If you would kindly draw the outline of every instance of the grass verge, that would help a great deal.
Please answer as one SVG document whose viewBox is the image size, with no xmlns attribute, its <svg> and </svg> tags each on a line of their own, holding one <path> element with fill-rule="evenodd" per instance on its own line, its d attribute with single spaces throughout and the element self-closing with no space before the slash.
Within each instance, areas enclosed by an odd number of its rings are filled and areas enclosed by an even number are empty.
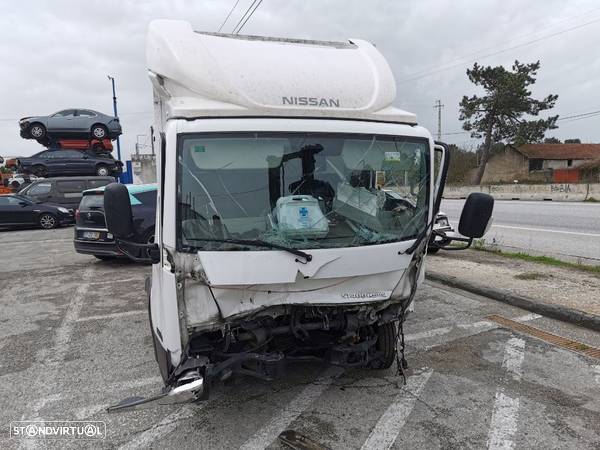
<svg viewBox="0 0 600 450">
<path fill-rule="evenodd" d="M 474 241 L 471 249 L 491 253 L 509 258 L 542 264 L 558 267 L 569 268 L 588 272 L 600 275 L 600 266 L 595 266 L 578 263 L 564 261 L 548 256 L 538 256 L 532 255 L 522 252 L 511 252 L 505 251 L 495 248 L 486 247 L 484 242 Z"/>
</svg>

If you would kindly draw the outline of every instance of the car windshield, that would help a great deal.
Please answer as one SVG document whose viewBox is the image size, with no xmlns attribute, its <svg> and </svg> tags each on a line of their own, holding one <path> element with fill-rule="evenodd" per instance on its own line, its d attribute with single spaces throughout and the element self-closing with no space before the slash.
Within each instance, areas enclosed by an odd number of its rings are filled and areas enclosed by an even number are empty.
<svg viewBox="0 0 600 450">
<path fill-rule="evenodd" d="M 210 250 L 268 250 L 268 247 L 248 246 L 223 241 L 223 239 L 256 240 L 298 249 L 348 247 L 413 239 L 425 228 L 428 214 L 429 179 L 429 144 L 427 139 L 380 135 L 329 133 L 262 133 L 190 134 L 179 136 L 177 169 L 178 197 L 177 220 L 178 247 L 179 251 Z"/>
</svg>

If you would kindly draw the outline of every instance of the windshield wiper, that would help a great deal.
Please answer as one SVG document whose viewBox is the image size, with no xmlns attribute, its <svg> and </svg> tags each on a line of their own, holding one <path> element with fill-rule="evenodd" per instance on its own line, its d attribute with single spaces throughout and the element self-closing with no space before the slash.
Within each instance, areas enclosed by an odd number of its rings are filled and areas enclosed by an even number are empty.
<svg viewBox="0 0 600 450">
<path fill-rule="evenodd" d="M 312 259 L 312 255 L 292 247 L 288 247 L 277 244 L 272 243 L 258 239 L 249 240 L 237 239 L 225 239 L 203 238 L 188 238 L 184 236 L 185 239 L 189 241 L 212 242 L 227 243 L 243 245 L 247 245 L 265 247 L 275 249 L 282 250 L 303 258 L 309 263 Z M 300 261 L 296 259 L 296 262 L 302 262 Z"/>
</svg>

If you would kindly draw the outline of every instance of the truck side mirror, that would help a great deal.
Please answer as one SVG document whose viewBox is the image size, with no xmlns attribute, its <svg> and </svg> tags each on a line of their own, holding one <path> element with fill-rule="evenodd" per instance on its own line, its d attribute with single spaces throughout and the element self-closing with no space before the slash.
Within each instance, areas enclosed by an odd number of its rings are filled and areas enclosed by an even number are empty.
<svg viewBox="0 0 600 450">
<path fill-rule="evenodd" d="M 494 201 L 493 196 L 482 193 L 471 193 L 467 198 L 461 214 L 458 230 L 461 235 L 471 238 L 481 238 L 487 231 L 491 223 Z"/>
<path fill-rule="evenodd" d="M 124 184 L 113 182 L 106 186 L 104 192 L 104 210 L 108 232 L 114 235 L 116 238 L 126 240 L 132 237 L 134 233 L 132 210 L 128 191 Z"/>
</svg>

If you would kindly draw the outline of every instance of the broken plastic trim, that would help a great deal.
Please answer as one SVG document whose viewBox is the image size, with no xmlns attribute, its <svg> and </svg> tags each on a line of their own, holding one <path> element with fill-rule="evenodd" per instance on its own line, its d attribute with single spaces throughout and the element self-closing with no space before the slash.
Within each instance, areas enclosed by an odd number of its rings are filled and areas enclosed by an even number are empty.
<svg viewBox="0 0 600 450">
<path fill-rule="evenodd" d="M 123 400 L 116 405 L 107 408 L 107 412 L 110 413 L 141 409 L 157 404 L 162 405 L 185 403 L 199 399 L 203 393 L 204 387 L 204 379 L 197 372 L 189 371 L 179 378 L 180 385 L 166 392 L 149 398 L 135 397 L 131 397 Z"/>
</svg>

